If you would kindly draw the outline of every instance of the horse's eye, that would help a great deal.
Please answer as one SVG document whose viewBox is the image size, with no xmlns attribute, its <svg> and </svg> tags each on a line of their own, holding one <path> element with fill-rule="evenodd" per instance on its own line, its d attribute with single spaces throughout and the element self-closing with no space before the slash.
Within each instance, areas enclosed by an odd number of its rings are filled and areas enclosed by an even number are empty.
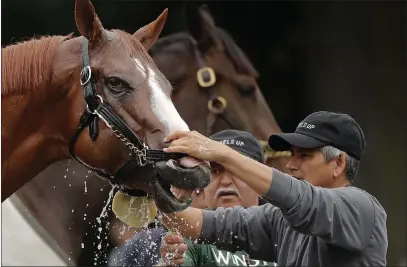
<svg viewBox="0 0 407 267">
<path fill-rule="evenodd" d="M 119 78 L 115 77 L 112 77 L 108 78 L 106 83 L 109 88 L 115 93 L 121 93 L 129 88 L 128 84 Z"/>
<path fill-rule="evenodd" d="M 244 96 L 252 96 L 255 90 L 255 87 L 254 86 L 246 85 L 242 85 L 238 86 L 238 89 L 240 93 Z"/>
</svg>

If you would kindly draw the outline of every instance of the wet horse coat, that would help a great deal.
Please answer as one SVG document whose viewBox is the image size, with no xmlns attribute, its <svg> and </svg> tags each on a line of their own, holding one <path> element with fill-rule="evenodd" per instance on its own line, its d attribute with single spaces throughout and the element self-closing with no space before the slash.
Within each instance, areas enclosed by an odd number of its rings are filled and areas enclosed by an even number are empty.
<svg viewBox="0 0 407 267">
<path fill-rule="evenodd" d="M 133 155 L 126 146 L 132 135 L 143 145 L 147 144 L 146 150 L 147 160 L 152 149 L 160 149 L 165 146 L 163 138 L 172 131 L 189 129 L 176 110 L 170 98 L 171 86 L 167 79 L 156 67 L 147 51 L 156 40 L 165 22 L 167 11 L 165 10 L 156 20 L 137 31 L 134 36 L 119 30 L 108 31 L 104 29 L 94 10 L 93 5 L 87 0 L 77 0 L 75 4 L 75 21 L 82 36 L 75 38 L 71 36 L 49 36 L 31 40 L 3 48 L 2 55 L 2 200 L 7 198 L 48 166 L 69 157 L 68 149 L 89 166 L 115 181 L 117 172 L 127 162 L 133 159 Z M 185 205 L 171 194 L 169 187 L 172 182 L 167 178 L 165 182 L 157 176 L 155 182 L 143 179 L 133 171 L 126 174 L 126 179 L 132 179 L 131 183 L 125 184 L 129 188 L 140 188 L 155 195 L 157 206 L 170 210 Z M 192 176 L 185 182 L 177 183 L 178 187 L 185 189 L 201 179 L 195 175 L 201 170 L 196 169 L 188 174 Z M 173 165 L 178 169 L 187 171 L 195 168 L 191 163 L 192 159 L 186 158 L 179 161 L 181 165 Z M 197 183 L 203 188 L 209 180 L 209 175 L 204 173 L 205 178 Z M 89 127 L 89 131 L 84 127 L 82 132 L 77 131 L 78 125 Z M 81 117 L 81 113 L 91 118 L 90 123 Z M 34 210 L 43 210 L 46 206 L 36 206 Z M 92 96 L 95 101 L 93 107 L 89 101 Z M 42 188 L 47 190 L 55 180 Z M 205 164 L 196 167 L 207 169 Z M 115 136 L 120 132 L 120 140 Z M 168 167 L 164 164 L 161 171 Z M 136 165 L 137 169 L 145 165 Z M 125 181 L 118 181 L 120 186 Z M 73 136 L 77 137 L 71 142 Z"/>
</svg>

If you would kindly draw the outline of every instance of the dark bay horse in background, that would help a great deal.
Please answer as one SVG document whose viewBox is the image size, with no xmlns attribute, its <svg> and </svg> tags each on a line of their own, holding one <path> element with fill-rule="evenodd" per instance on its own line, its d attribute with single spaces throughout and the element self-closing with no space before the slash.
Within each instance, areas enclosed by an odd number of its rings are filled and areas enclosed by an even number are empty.
<svg viewBox="0 0 407 267">
<path fill-rule="evenodd" d="M 182 32 L 158 39 L 149 52 L 158 68 L 173 85 L 172 99 L 179 113 L 191 129 L 196 130 L 206 135 L 228 128 L 234 128 L 249 131 L 261 140 L 266 140 L 270 134 L 281 131 L 259 89 L 256 80 L 258 73 L 244 53 L 224 30 L 217 27 L 207 8 L 203 6 L 196 10 L 190 10 L 186 13 L 190 28 L 189 33 Z M 56 163 L 45 170 L 32 181 L 18 191 L 17 194 L 33 215 L 50 233 L 64 252 L 70 256 L 76 264 L 84 265 L 93 264 L 93 259 L 96 249 L 98 230 L 95 221 L 101 214 L 103 207 L 107 201 L 111 186 L 98 178 L 77 162 L 71 160 Z M 269 152 L 269 165 L 283 169 L 285 164 L 284 154 Z M 108 228 L 103 227 L 102 237 L 107 238 L 103 251 L 107 254 L 98 259 L 102 265 L 111 246 Z M 107 218 L 102 218 L 108 225 L 113 217 L 111 211 Z M 47 211 L 41 210 L 44 205 L 48 205 Z"/>
<path fill-rule="evenodd" d="M 160 38 L 150 51 L 153 58 L 158 67 L 174 86 L 172 98 L 177 109 L 190 128 L 208 136 L 221 130 L 230 128 L 248 131 L 263 142 L 269 165 L 279 168 L 284 170 L 286 152 L 276 152 L 270 151 L 265 143 L 271 133 L 282 132 L 263 96 L 255 80 L 260 76 L 245 54 L 226 31 L 216 26 L 215 22 L 205 4 L 196 9 L 194 5 L 187 5 L 186 16 L 190 32 L 181 32 Z"/>
</svg>

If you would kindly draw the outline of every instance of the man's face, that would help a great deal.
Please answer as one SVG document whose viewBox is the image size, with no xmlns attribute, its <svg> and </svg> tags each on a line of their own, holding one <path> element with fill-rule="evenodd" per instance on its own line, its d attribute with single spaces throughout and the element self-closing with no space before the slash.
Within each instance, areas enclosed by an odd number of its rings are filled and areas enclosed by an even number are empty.
<svg viewBox="0 0 407 267">
<path fill-rule="evenodd" d="M 319 186 L 328 188 L 332 186 L 334 181 L 334 175 L 336 164 L 334 160 L 327 163 L 324 158 L 324 155 L 317 149 L 306 149 L 294 147 L 291 150 L 292 156 L 290 157 L 286 167 L 288 170 L 290 175 L 296 178 L 301 180 L 305 180 L 315 186 Z"/>
<path fill-rule="evenodd" d="M 256 192 L 239 179 L 235 179 L 233 174 L 226 170 L 224 168 L 222 165 L 215 163 L 211 163 L 211 181 L 209 185 L 205 188 L 205 197 L 206 203 L 209 209 L 215 209 L 218 207 L 223 207 L 225 208 L 237 206 L 241 206 L 245 208 L 252 206 L 258 205 L 258 196 Z"/>
</svg>

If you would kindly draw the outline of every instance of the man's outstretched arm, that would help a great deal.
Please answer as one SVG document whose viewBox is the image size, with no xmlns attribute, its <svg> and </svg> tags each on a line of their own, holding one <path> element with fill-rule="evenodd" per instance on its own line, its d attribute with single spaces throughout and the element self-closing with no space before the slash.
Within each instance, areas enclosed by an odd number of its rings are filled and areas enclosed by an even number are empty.
<svg viewBox="0 0 407 267">
<path fill-rule="evenodd" d="M 281 217 L 281 213 L 278 208 L 271 205 L 264 205 L 259 207 L 253 207 L 246 209 L 241 207 L 227 208 L 219 208 L 214 211 L 195 209 L 197 208 L 188 208 L 181 212 L 174 214 L 164 215 L 163 223 L 169 228 L 186 238 L 199 241 L 199 243 L 206 243 L 215 244 L 218 248 L 232 252 L 239 251 L 245 251 L 253 257 L 268 261 L 277 261 L 273 252 L 274 244 L 276 243 L 274 227 Z"/>
<path fill-rule="evenodd" d="M 305 181 L 301 181 L 293 177 L 276 170 L 235 152 L 231 150 L 222 165 L 227 169 L 252 188 L 268 202 L 280 208 L 285 219 L 290 227 L 302 233 L 313 236 L 318 236 L 330 244 L 342 247 L 349 250 L 356 251 L 364 249 L 368 244 L 375 225 L 385 228 L 386 214 L 380 204 L 365 192 L 359 189 L 350 186 L 331 189 L 314 186 Z M 382 228 L 382 232 L 387 230 Z"/>
</svg>

